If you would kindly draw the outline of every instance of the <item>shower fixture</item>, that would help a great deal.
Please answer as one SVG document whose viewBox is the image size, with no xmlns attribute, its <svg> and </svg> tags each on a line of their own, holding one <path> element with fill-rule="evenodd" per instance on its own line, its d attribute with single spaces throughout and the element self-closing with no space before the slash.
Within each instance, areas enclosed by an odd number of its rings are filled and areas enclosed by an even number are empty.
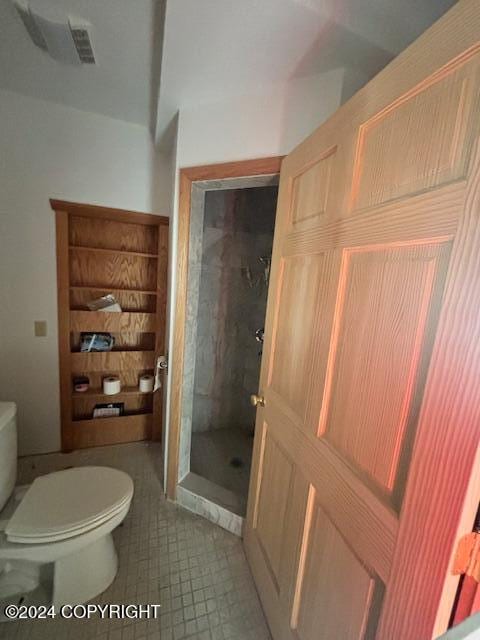
<svg viewBox="0 0 480 640">
<path fill-rule="evenodd" d="M 259 257 L 259 261 L 264 265 L 264 279 L 266 287 L 268 288 L 270 274 L 271 262 L 271 256 L 261 256 L 263 257 Z"/>
<path fill-rule="evenodd" d="M 245 277 L 250 288 L 255 288 L 261 283 L 262 279 L 268 289 L 270 273 L 271 261 L 271 256 L 261 256 L 257 259 L 264 265 L 263 273 L 258 274 L 254 275 L 250 266 L 244 267 L 241 268 L 242 273 Z"/>
<path fill-rule="evenodd" d="M 258 354 L 261 358 L 263 352 L 264 332 L 264 328 L 260 328 L 255 331 L 255 340 L 260 343 L 261 343 L 262 347 L 259 352 Z"/>
<path fill-rule="evenodd" d="M 252 273 L 252 271 L 250 267 L 242 267 L 241 272 L 242 270 L 242 273 L 245 277 L 250 288 L 253 288 L 257 286 L 258 282 L 258 277 L 254 277 Z"/>
</svg>

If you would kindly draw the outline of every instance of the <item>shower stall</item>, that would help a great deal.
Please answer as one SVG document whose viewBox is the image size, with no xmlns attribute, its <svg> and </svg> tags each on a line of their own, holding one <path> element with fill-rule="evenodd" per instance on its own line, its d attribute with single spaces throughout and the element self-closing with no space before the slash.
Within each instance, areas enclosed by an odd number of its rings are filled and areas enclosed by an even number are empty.
<svg viewBox="0 0 480 640">
<path fill-rule="evenodd" d="M 179 484 L 179 502 L 192 509 L 190 492 L 242 518 L 245 514 L 252 454 L 256 412 L 250 401 L 250 395 L 257 393 L 258 389 L 278 187 L 274 183 L 266 186 L 204 190 L 201 196 L 201 206 L 195 207 L 193 192 L 189 255 L 186 338 L 184 366 L 183 409 L 180 462 L 185 480 Z"/>
</svg>

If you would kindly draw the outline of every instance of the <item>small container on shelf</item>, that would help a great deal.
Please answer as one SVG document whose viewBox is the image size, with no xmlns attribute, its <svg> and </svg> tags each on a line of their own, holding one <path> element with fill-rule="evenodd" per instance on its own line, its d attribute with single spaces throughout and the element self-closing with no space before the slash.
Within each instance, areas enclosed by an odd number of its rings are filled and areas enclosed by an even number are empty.
<svg viewBox="0 0 480 640">
<path fill-rule="evenodd" d="M 73 383 L 73 387 L 75 392 L 80 393 L 84 393 L 89 390 L 90 381 L 88 377 L 86 376 L 79 376 L 74 378 Z"/>
<path fill-rule="evenodd" d="M 121 312 L 122 310 L 115 298 L 112 294 L 108 294 L 92 301 L 86 304 L 90 311 L 115 312 Z"/>
<path fill-rule="evenodd" d="M 100 352 L 111 351 L 115 343 L 115 338 L 109 333 L 103 333 L 81 332 L 80 339 L 80 352 Z"/>
<path fill-rule="evenodd" d="M 106 395 L 115 395 L 121 392 L 121 384 L 120 380 L 118 376 L 109 376 L 104 378 L 102 384 L 103 388 L 103 393 Z"/>
<path fill-rule="evenodd" d="M 124 403 L 103 403 L 101 404 L 96 404 L 93 410 L 93 418 L 97 418 L 116 417 L 120 416 L 124 414 Z"/>
<path fill-rule="evenodd" d="M 149 393 L 153 391 L 154 385 L 154 379 L 153 375 L 146 374 L 139 377 L 139 391 L 143 393 Z"/>
</svg>

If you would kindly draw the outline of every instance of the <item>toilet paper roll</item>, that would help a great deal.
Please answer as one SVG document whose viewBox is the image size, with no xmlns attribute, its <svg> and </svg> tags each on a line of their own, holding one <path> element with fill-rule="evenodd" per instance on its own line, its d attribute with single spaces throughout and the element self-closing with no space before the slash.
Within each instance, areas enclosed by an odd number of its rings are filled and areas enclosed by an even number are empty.
<svg viewBox="0 0 480 640">
<path fill-rule="evenodd" d="M 154 391 L 153 390 L 154 383 L 154 379 L 153 375 L 142 375 L 139 380 L 139 391 L 145 393 Z"/>
<path fill-rule="evenodd" d="M 121 389 L 121 385 L 120 380 L 117 376 L 111 376 L 103 379 L 103 390 L 104 394 L 109 395 L 114 395 L 120 393 Z"/>
</svg>

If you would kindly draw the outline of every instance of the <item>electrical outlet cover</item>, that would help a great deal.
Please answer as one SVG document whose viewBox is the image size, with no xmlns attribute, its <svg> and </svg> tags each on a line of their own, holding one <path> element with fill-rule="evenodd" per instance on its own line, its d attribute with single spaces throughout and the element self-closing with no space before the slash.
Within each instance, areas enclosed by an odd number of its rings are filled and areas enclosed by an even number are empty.
<svg viewBox="0 0 480 640">
<path fill-rule="evenodd" d="M 34 324 L 34 331 L 35 337 L 46 337 L 47 335 L 47 322 L 45 321 L 35 321 Z"/>
</svg>

